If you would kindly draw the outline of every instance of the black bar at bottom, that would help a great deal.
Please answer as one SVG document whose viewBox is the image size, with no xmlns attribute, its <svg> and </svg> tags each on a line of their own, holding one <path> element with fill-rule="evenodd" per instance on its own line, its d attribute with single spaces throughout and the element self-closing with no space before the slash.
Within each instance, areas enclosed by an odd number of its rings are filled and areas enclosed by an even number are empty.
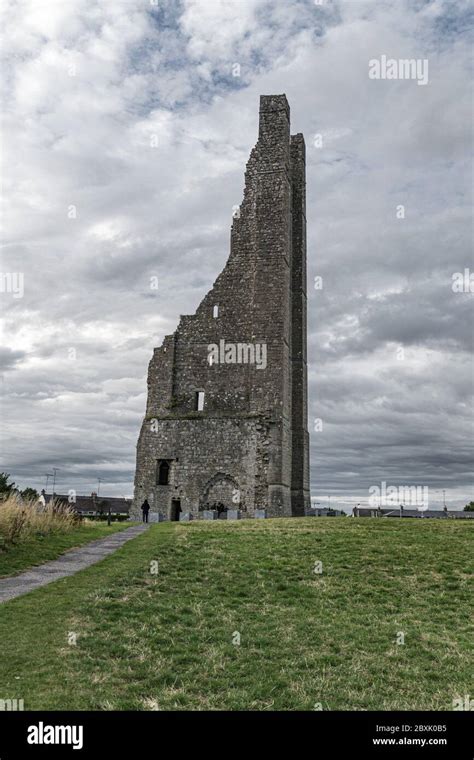
<svg viewBox="0 0 474 760">
<path fill-rule="evenodd" d="M 282 752 L 288 743 L 294 756 L 306 751 L 309 758 L 323 758 L 343 752 L 352 757 L 355 753 L 372 757 L 454 758 L 470 760 L 474 757 L 472 737 L 472 713 L 466 712 L 233 712 L 26 712 L 0 712 L 0 760 L 16 760 L 23 757 L 70 757 L 85 758 L 103 756 L 110 760 L 115 757 L 140 757 L 151 752 L 153 757 L 186 752 L 226 755 L 240 751 L 244 753 L 261 749 L 267 755 L 272 750 Z"/>
</svg>

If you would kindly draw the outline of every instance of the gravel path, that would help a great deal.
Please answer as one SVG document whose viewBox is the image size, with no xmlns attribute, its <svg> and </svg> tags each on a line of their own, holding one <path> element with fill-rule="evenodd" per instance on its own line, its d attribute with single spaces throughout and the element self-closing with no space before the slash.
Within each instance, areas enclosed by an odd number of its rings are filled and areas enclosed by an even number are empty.
<svg viewBox="0 0 474 760">
<path fill-rule="evenodd" d="M 0 579 L 0 603 L 13 599 L 59 579 L 73 574 L 98 562 L 108 555 L 114 552 L 128 541 L 139 535 L 148 528 L 150 524 L 141 524 L 110 535 L 105 538 L 95 540 L 82 547 L 69 550 L 56 559 L 30 569 L 16 576 Z"/>
</svg>

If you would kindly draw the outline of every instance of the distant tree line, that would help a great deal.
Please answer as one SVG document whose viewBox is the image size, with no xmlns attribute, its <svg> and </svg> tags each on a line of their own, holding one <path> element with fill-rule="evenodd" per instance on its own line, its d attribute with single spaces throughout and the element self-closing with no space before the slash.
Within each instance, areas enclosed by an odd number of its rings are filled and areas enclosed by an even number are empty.
<svg viewBox="0 0 474 760">
<path fill-rule="evenodd" d="M 16 483 L 10 480 L 10 474 L 3 472 L 0 475 L 0 499 L 3 500 L 14 494 L 19 494 L 24 499 L 28 500 L 39 499 L 39 494 L 35 488 L 28 487 L 22 490 L 16 487 Z"/>
</svg>

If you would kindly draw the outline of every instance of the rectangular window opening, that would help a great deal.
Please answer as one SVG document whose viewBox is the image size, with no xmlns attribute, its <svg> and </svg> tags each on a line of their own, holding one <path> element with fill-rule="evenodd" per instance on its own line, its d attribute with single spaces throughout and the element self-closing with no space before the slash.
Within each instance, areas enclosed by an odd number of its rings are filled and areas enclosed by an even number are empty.
<svg viewBox="0 0 474 760">
<path fill-rule="evenodd" d="M 157 460 L 157 485 L 169 485 L 169 480 L 170 464 L 168 460 Z"/>
<path fill-rule="evenodd" d="M 213 308 L 213 318 L 217 318 L 218 316 L 219 311 L 219 307 L 218 305 L 214 305 Z"/>
<path fill-rule="evenodd" d="M 204 407 L 204 399 L 205 395 L 203 391 L 198 391 L 196 394 L 196 410 L 199 411 L 203 411 Z"/>
</svg>

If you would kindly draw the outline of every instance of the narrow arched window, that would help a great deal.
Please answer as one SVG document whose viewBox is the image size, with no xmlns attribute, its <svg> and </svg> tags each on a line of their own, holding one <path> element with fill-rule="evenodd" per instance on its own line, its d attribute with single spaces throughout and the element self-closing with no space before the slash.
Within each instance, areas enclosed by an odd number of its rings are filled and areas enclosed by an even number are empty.
<svg viewBox="0 0 474 760">
<path fill-rule="evenodd" d="M 158 460 L 157 477 L 157 485 L 169 485 L 169 474 L 170 466 L 168 460 Z"/>
<path fill-rule="evenodd" d="M 214 305 L 213 308 L 213 318 L 217 318 L 219 313 L 219 309 L 218 305 Z"/>
</svg>

